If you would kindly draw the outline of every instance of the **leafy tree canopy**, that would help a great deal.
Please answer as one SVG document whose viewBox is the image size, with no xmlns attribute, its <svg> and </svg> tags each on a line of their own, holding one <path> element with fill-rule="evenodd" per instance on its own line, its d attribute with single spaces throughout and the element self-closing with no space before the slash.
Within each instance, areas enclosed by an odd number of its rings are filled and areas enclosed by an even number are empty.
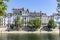
<svg viewBox="0 0 60 40">
<path fill-rule="evenodd" d="M 17 28 L 20 24 L 20 17 L 17 15 L 14 21 L 15 22 L 15 26 L 17 26 Z"/>
<path fill-rule="evenodd" d="M 58 4 L 57 6 L 57 10 L 60 14 L 60 0 L 57 0 Z"/>
<path fill-rule="evenodd" d="M 35 19 L 29 20 L 29 27 L 34 28 L 35 29 L 40 28 L 41 24 L 41 20 L 37 18 Z"/>
<path fill-rule="evenodd" d="M 48 28 L 55 28 L 56 26 L 56 25 L 53 19 L 51 19 L 48 23 Z"/>
<path fill-rule="evenodd" d="M 1 16 L 5 15 L 7 8 L 7 7 L 6 3 L 10 1 L 8 0 L 0 0 L 0 16 Z"/>
</svg>

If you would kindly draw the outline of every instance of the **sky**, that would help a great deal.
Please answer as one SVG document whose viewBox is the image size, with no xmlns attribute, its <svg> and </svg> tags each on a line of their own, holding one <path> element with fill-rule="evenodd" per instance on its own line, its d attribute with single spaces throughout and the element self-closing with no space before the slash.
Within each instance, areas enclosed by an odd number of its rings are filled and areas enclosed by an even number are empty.
<svg viewBox="0 0 60 40">
<path fill-rule="evenodd" d="M 23 8 L 24 6 L 25 10 L 28 9 L 31 11 L 35 11 L 38 12 L 42 11 L 42 12 L 47 14 L 48 15 L 52 15 L 52 14 L 57 12 L 56 8 L 57 10 L 57 1 L 55 0 L 9 0 L 11 1 L 7 3 L 8 8 L 7 9 L 7 13 L 12 13 L 12 9 L 15 8 Z"/>
</svg>

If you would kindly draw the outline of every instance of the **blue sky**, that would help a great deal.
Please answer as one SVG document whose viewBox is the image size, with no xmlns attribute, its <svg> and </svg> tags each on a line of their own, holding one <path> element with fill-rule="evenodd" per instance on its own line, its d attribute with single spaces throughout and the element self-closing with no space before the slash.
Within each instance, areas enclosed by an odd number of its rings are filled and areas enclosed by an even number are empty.
<svg viewBox="0 0 60 40">
<path fill-rule="evenodd" d="M 46 15 L 50 15 L 57 12 L 56 10 L 57 8 L 57 4 L 56 0 L 10 0 L 10 2 L 6 4 L 8 5 L 7 13 L 11 13 L 13 8 L 20 8 L 24 7 L 26 10 L 27 8 L 31 11 L 38 11 L 36 12 L 43 11 L 41 12 L 48 14 Z"/>
</svg>

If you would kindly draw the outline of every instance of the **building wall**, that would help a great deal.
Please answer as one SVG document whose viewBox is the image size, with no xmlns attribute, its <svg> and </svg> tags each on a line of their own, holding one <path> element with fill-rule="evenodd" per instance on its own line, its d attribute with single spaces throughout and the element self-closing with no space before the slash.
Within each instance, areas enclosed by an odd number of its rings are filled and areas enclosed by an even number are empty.
<svg viewBox="0 0 60 40">
<path fill-rule="evenodd" d="M 55 13 L 52 15 L 55 22 L 57 26 L 56 28 L 59 28 L 60 26 L 60 13 Z"/>
<path fill-rule="evenodd" d="M 43 26 L 47 26 L 48 23 L 51 18 L 50 16 L 42 15 L 41 19 L 42 25 Z"/>
<path fill-rule="evenodd" d="M 60 16 L 54 16 L 54 20 L 57 25 L 58 26 L 59 26 L 60 20 Z"/>
<path fill-rule="evenodd" d="M 28 12 L 25 10 L 19 9 L 15 9 L 14 8 L 13 13 L 6 14 L 6 17 L 2 18 L 5 20 L 2 21 L 4 21 L 3 25 L 4 23 L 6 27 L 8 23 L 12 24 L 13 22 L 13 21 L 18 14 L 20 17 L 20 22 L 22 18 L 23 19 L 25 19 L 23 20 L 27 23 L 25 24 L 28 24 L 28 21 L 35 18 L 39 18 L 41 20 L 42 24 L 42 26 L 46 26 L 49 21 L 51 18 L 51 17 L 46 15 L 45 13 L 39 12 Z"/>
<path fill-rule="evenodd" d="M 35 18 L 39 18 L 41 20 L 42 24 L 42 25 L 47 26 L 48 23 L 51 18 L 51 17 L 46 15 L 45 13 L 39 12 L 27 12 L 26 10 L 18 9 L 14 9 L 13 12 L 13 14 L 19 14 L 21 18 L 24 18 L 24 20 L 26 23 L 30 20 Z M 20 11 L 21 11 L 21 12 L 20 13 Z"/>
</svg>

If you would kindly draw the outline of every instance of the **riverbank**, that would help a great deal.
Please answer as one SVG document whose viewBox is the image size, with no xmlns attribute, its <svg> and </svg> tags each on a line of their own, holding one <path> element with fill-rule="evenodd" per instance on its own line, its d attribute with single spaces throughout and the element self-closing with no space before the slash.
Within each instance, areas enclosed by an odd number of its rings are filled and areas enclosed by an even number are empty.
<svg viewBox="0 0 60 40">
<path fill-rule="evenodd" d="M 33 31 L 35 32 L 29 31 L 8 31 L 10 32 L 6 31 L 5 32 L 6 28 L 0 28 L 0 33 L 54 33 L 59 34 L 59 29 L 54 29 L 54 30 L 49 32 L 47 31 Z"/>
</svg>

